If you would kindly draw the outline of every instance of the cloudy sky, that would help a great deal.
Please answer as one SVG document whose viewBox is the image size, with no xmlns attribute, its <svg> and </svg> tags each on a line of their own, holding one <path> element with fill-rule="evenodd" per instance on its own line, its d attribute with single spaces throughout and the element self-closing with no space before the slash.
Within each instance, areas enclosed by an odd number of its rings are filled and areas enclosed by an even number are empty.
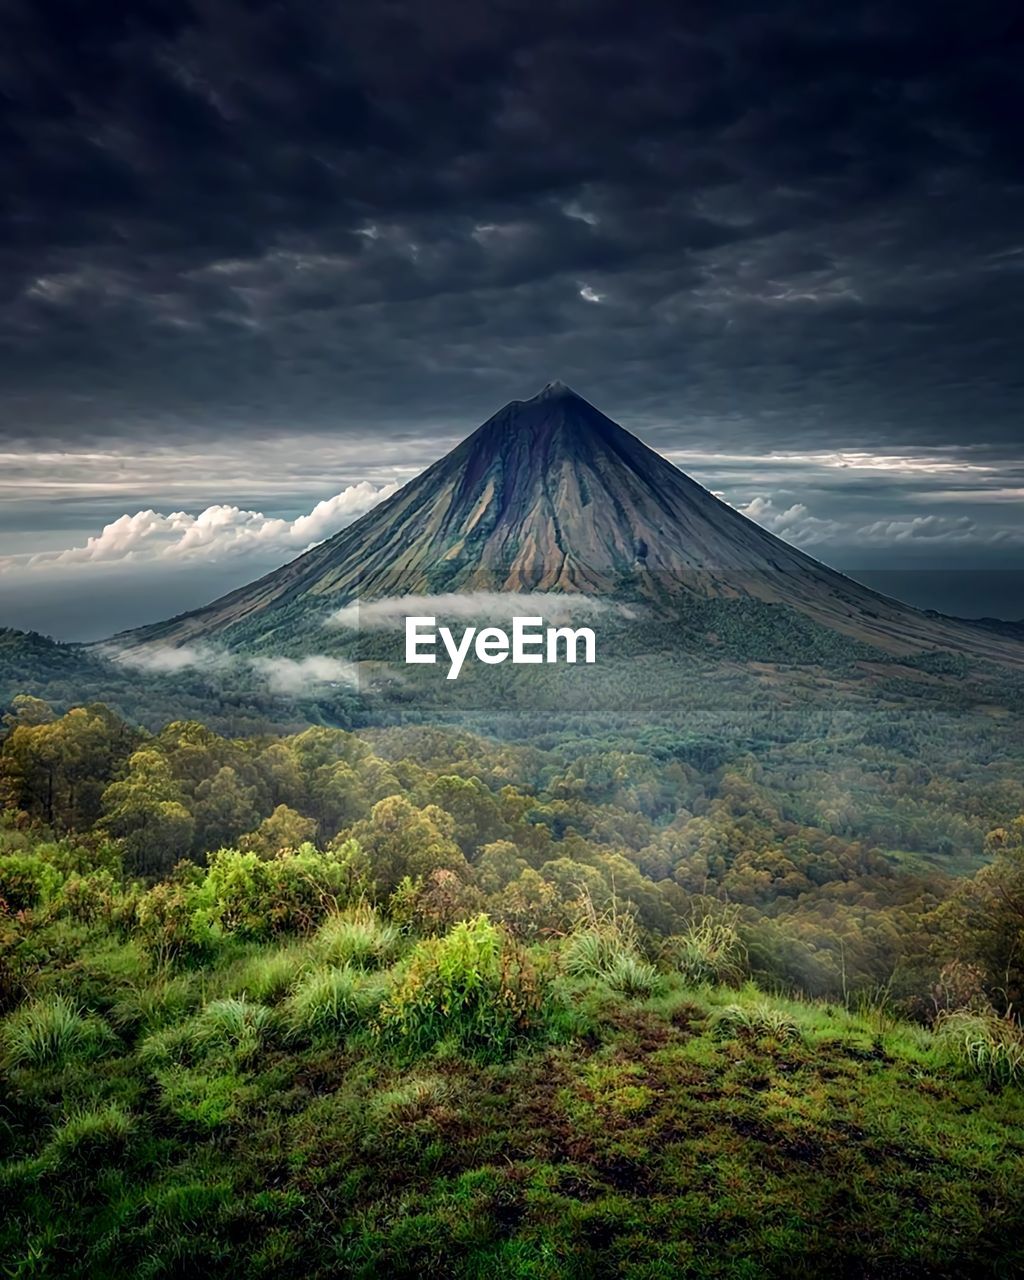
<svg viewBox="0 0 1024 1280">
<path fill-rule="evenodd" d="M 357 516 L 508 401 L 558 377 L 765 526 L 840 567 L 911 570 L 941 606 L 947 571 L 988 571 L 957 587 L 956 608 L 983 611 L 1024 614 L 999 574 L 1023 566 L 1024 204 L 1022 28 L 1008 3 L 756 4 L 663 0 L 384 0 L 320 3 L 10 0 L 0 61 L 0 622 L 81 636 L 178 611 L 287 559 Z"/>
</svg>

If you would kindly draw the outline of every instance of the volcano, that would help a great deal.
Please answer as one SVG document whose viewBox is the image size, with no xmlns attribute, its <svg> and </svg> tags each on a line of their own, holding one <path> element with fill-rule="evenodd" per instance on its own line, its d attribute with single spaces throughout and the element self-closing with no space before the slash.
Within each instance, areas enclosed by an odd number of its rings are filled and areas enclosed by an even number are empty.
<svg viewBox="0 0 1024 1280">
<path fill-rule="evenodd" d="M 752 600 L 792 609 L 822 626 L 896 655 L 940 648 L 1003 660 L 1022 646 L 967 623 L 924 613 L 877 594 L 775 537 L 710 493 L 562 383 L 551 383 L 531 399 L 511 401 L 445 456 L 353 524 L 286 565 L 200 609 L 115 638 L 121 646 L 182 645 L 203 641 L 261 643 L 322 626 L 328 615 L 355 601 L 397 596 L 482 591 L 578 593 L 639 601 L 662 616 L 683 616 L 696 600 Z"/>
</svg>

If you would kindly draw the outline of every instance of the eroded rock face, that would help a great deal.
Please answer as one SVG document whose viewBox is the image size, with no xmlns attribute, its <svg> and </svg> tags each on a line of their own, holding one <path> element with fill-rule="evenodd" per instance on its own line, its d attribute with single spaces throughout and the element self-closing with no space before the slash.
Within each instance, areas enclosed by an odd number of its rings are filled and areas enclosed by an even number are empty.
<svg viewBox="0 0 1024 1280">
<path fill-rule="evenodd" d="M 752 598 L 788 605 L 831 628 L 899 654 L 936 646 L 1000 658 L 1023 647 L 970 626 L 924 614 L 878 595 L 788 545 L 725 504 L 563 384 L 553 382 L 531 399 L 510 402 L 452 451 L 352 525 L 284 567 L 198 611 L 120 638 L 126 644 L 178 645 L 216 636 L 228 641 L 240 624 L 271 632 L 302 617 L 320 618 L 356 599 L 477 590 L 580 592 L 639 600 L 669 616 L 693 597 Z"/>
</svg>

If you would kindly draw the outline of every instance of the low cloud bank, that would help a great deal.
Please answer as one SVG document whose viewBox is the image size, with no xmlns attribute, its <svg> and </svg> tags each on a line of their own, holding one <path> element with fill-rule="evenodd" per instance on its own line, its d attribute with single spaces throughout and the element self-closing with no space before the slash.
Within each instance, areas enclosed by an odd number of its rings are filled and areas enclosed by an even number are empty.
<svg viewBox="0 0 1024 1280">
<path fill-rule="evenodd" d="M 264 682 L 271 693 L 287 696 L 300 696 L 328 684 L 345 684 L 355 687 L 358 682 L 358 668 L 356 663 L 323 655 L 310 655 L 297 659 L 282 657 L 242 657 L 210 646 L 198 645 L 175 648 L 167 646 L 133 650 L 116 650 L 109 647 L 102 651 L 112 660 L 123 666 L 157 674 L 173 674 L 191 669 L 211 674 L 227 674 L 232 671 L 253 673 Z"/>
<path fill-rule="evenodd" d="M 857 526 L 846 526 L 834 520 L 815 517 L 804 503 L 796 503 L 784 508 L 777 507 L 770 496 L 760 495 L 737 509 L 764 528 L 797 547 L 844 544 L 847 548 L 902 546 L 914 543 L 968 547 L 1010 548 L 1024 544 L 1024 535 L 1019 529 L 982 527 L 972 517 L 931 514 L 904 519 L 884 519 Z"/>
<path fill-rule="evenodd" d="M 365 481 L 349 486 L 291 521 L 225 504 L 212 505 L 195 515 L 181 511 L 164 514 L 150 509 L 120 516 L 80 546 L 62 550 L 0 559 L 0 570 L 122 562 L 176 562 L 205 563 L 246 556 L 265 558 L 299 553 L 331 536 L 398 490 L 395 483 L 377 486 Z"/>
<path fill-rule="evenodd" d="M 508 621 L 514 616 L 541 616 L 550 623 L 561 624 L 603 613 L 613 612 L 625 617 L 634 617 L 637 611 L 616 602 L 602 600 L 579 593 L 539 592 L 516 593 L 504 592 L 468 592 L 431 595 L 408 595 L 353 602 L 332 614 L 326 620 L 326 626 L 356 630 L 361 629 L 387 630 L 403 625 L 406 617 L 415 615 L 448 618 L 484 619 L 495 622 Z"/>
<path fill-rule="evenodd" d="M 323 684 L 344 683 L 355 687 L 358 683 L 358 666 L 354 663 L 322 655 L 312 655 L 300 659 L 280 658 L 254 658 L 249 661 L 250 668 L 265 677 L 271 693 L 298 695 Z"/>
<path fill-rule="evenodd" d="M 192 668 L 207 671 L 225 671 L 238 664 L 238 660 L 227 652 L 203 645 L 174 647 L 169 646 L 140 649 L 122 650 L 110 645 L 100 647 L 100 651 L 111 660 L 122 666 L 158 674 L 171 674 Z"/>
</svg>

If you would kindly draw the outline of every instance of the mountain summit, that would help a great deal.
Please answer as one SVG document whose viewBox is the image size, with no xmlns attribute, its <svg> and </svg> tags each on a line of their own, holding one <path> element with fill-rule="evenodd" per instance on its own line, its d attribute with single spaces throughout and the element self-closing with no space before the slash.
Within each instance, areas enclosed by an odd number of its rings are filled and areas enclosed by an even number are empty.
<svg viewBox="0 0 1024 1280">
<path fill-rule="evenodd" d="M 436 463 L 350 526 L 283 567 L 201 609 L 119 638 L 126 644 L 181 644 L 214 637 L 290 635 L 354 600 L 479 590 L 579 592 L 646 602 L 664 616 L 679 613 L 694 599 L 751 599 L 790 607 L 827 627 L 900 654 L 933 647 L 986 651 L 1000 642 L 970 626 L 928 616 L 880 596 L 788 545 L 725 504 L 561 382 L 555 381 L 529 399 L 510 402 Z"/>
</svg>

